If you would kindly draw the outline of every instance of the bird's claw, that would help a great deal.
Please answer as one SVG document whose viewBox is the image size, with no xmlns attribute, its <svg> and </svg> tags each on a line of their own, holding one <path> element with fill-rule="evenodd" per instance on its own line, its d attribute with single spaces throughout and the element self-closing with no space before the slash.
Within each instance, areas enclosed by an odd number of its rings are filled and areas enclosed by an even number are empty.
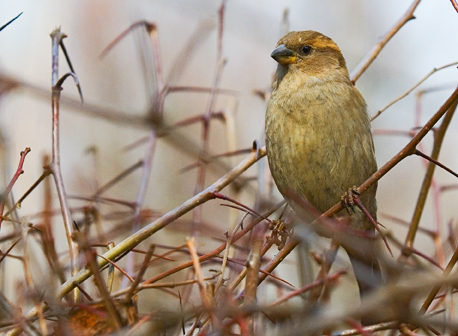
<svg viewBox="0 0 458 336">
<path fill-rule="evenodd" d="M 348 189 L 348 191 L 343 194 L 341 198 L 341 202 L 342 206 L 346 209 L 348 214 L 351 215 L 351 214 L 356 212 L 354 207 L 355 203 L 354 199 L 358 197 L 360 194 L 356 186 L 352 186 L 354 187 Z"/>
<path fill-rule="evenodd" d="M 279 219 L 280 220 L 274 220 L 270 223 L 269 228 L 272 232 L 270 238 L 275 245 L 277 245 L 278 249 L 279 250 L 280 250 L 285 246 L 286 242 L 287 239 L 290 235 L 286 228 L 286 224 L 283 220 Z"/>
</svg>

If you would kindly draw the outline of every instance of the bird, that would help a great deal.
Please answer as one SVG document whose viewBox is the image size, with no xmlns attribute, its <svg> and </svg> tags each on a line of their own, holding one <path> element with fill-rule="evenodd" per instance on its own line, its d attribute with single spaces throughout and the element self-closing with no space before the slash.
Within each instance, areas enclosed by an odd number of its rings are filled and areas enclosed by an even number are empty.
<svg viewBox="0 0 458 336">
<path fill-rule="evenodd" d="M 352 190 L 359 192 L 352 187 L 360 185 L 377 170 L 374 146 L 367 106 L 364 98 L 351 81 L 342 52 L 332 39 L 318 32 L 309 30 L 290 32 L 280 39 L 271 56 L 278 64 L 266 112 L 265 130 L 267 157 L 272 176 L 279 191 L 298 216 L 308 222 L 312 222 L 310 213 L 297 199 L 302 199 L 322 213 L 336 204 Z M 358 250 L 358 245 L 362 245 L 363 240 L 357 236 L 348 238 L 343 246 L 349 255 L 358 284 L 361 297 L 368 295 L 383 283 L 380 267 L 374 251 L 375 244 L 363 245 L 371 251 Z M 345 208 L 335 216 L 342 218 L 347 218 L 351 229 L 357 232 L 374 233 L 374 225 L 361 209 L 355 206 L 348 213 Z M 361 202 L 375 221 L 377 209 L 376 194 L 377 184 L 374 184 L 359 196 Z"/>
</svg>

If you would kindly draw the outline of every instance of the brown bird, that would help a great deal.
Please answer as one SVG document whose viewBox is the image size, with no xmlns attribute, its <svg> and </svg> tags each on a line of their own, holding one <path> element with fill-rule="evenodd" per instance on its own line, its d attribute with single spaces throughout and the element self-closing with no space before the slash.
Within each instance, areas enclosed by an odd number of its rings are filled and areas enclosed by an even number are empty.
<svg viewBox="0 0 458 336">
<path fill-rule="evenodd" d="M 301 218 L 310 223 L 311 216 L 297 201 L 298 197 L 304 199 L 318 210 L 324 212 L 341 200 L 342 195 L 354 186 L 359 186 L 377 170 L 373 141 L 365 100 L 350 80 L 345 60 L 338 46 L 329 38 L 315 31 L 289 32 L 281 38 L 271 56 L 278 62 L 278 66 L 270 100 L 267 108 L 265 125 L 267 153 L 271 173 L 279 190 L 290 205 Z M 360 294 L 364 295 L 382 283 L 381 272 L 373 251 L 356 251 L 362 240 L 355 237 L 350 239 L 350 244 L 343 244 L 349 254 L 359 286 Z M 350 215 L 344 210 L 337 215 L 349 218 L 351 228 L 359 230 L 375 231 L 373 224 L 358 207 L 354 207 L 354 213 Z M 376 220 L 376 184 L 360 196 L 361 201 L 372 217 Z"/>
</svg>

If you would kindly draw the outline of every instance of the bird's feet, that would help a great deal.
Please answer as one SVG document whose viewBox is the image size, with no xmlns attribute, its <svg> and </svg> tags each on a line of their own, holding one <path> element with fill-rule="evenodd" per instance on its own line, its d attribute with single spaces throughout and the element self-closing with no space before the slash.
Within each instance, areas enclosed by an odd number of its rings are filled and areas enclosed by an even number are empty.
<svg viewBox="0 0 458 336">
<path fill-rule="evenodd" d="M 285 246 L 286 242 L 287 239 L 290 235 L 286 227 L 286 223 L 283 220 L 279 219 L 278 220 L 274 220 L 270 222 L 269 229 L 271 230 L 271 234 L 270 238 L 271 240 L 272 238 L 273 244 L 277 245 L 278 249 L 279 250 L 280 250 Z"/>
<path fill-rule="evenodd" d="M 360 194 L 356 186 L 352 186 L 354 187 L 348 189 L 348 191 L 344 193 L 341 197 L 341 202 L 342 206 L 346 209 L 349 215 L 356 212 L 354 207 L 355 203 L 355 198 L 357 198 Z"/>
</svg>

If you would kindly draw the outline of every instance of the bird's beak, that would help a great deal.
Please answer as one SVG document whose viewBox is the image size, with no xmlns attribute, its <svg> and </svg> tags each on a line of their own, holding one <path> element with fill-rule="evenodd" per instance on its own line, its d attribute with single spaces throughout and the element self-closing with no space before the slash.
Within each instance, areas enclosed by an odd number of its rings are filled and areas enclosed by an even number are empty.
<svg viewBox="0 0 458 336">
<path fill-rule="evenodd" d="M 283 44 L 281 44 L 272 52 L 270 56 L 281 65 L 285 65 L 295 63 L 297 56 L 297 54 L 293 51 L 289 49 Z"/>
</svg>

